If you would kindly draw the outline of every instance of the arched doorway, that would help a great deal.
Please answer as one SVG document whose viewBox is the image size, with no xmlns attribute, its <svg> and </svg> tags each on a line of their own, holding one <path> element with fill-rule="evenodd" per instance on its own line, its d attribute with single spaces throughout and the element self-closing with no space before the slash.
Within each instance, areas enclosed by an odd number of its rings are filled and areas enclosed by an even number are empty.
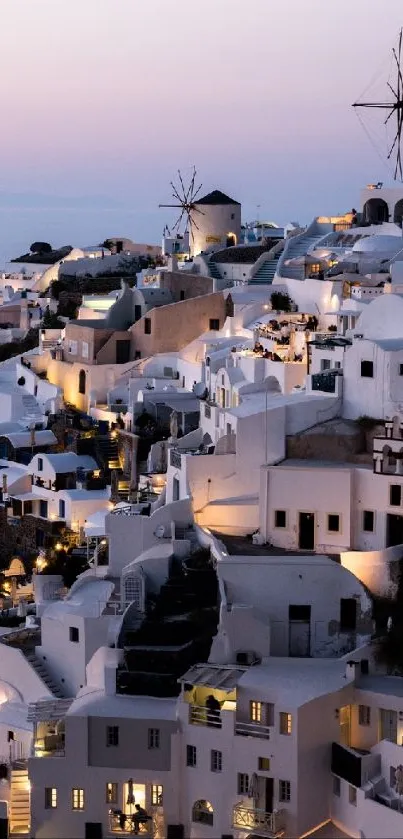
<svg viewBox="0 0 403 839">
<path fill-rule="evenodd" d="M 79 374 L 78 389 L 79 394 L 85 395 L 86 391 L 86 373 L 84 370 L 80 370 Z"/>
<path fill-rule="evenodd" d="M 394 216 L 393 221 L 397 224 L 402 228 L 403 224 L 403 199 L 400 199 L 396 204 L 394 208 Z"/>
<path fill-rule="evenodd" d="M 226 246 L 229 247 L 235 246 L 237 243 L 237 237 L 235 233 L 229 232 L 228 234 L 227 232 L 226 242 Z"/>
<path fill-rule="evenodd" d="M 363 210 L 364 220 L 370 224 L 380 224 L 389 220 L 389 211 L 387 203 L 382 198 L 370 198 L 365 204 Z"/>
</svg>

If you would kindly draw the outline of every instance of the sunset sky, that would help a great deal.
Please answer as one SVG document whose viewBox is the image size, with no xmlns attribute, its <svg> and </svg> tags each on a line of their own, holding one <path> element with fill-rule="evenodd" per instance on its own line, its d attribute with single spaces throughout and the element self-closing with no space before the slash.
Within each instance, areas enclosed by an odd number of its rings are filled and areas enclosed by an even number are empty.
<svg viewBox="0 0 403 839">
<path fill-rule="evenodd" d="M 164 222 L 170 220 L 157 205 L 170 197 L 169 181 L 179 166 L 186 174 L 195 163 L 205 192 L 217 186 L 242 201 L 244 218 L 255 217 L 258 204 L 261 218 L 308 221 L 315 213 L 343 211 L 358 203 L 359 188 L 369 181 L 387 179 L 387 172 L 349 106 L 360 95 L 379 66 L 385 64 L 403 21 L 403 0 L 340 0 L 334 4 L 324 0 L 161 0 L 3 0 L 0 55 L 1 161 L 0 193 L 40 193 L 43 198 L 25 196 L 20 203 L 42 205 L 37 219 L 32 211 L 26 223 L 17 207 L 7 216 L 7 196 L 0 197 L 0 251 L 7 251 L 6 234 L 16 243 L 26 235 L 46 237 L 46 233 L 74 245 L 117 232 L 139 240 L 159 240 Z M 46 195 L 70 198 L 70 205 L 84 195 L 90 208 L 76 214 L 69 208 L 47 208 Z"/>
</svg>

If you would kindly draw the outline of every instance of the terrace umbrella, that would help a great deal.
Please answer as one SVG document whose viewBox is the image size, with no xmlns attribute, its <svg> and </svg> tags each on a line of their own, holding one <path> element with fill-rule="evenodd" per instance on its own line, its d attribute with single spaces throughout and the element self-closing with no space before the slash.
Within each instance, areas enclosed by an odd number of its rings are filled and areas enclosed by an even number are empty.
<svg viewBox="0 0 403 839">
<path fill-rule="evenodd" d="M 135 803 L 135 799 L 133 787 L 133 779 L 129 777 L 128 784 L 128 791 L 126 804 L 130 807 L 129 811 L 131 816 L 132 811 L 132 807 Z"/>
<path fill-rule="evenodd" d="M 248 790 L 248 797 L 254 799 L 254 803 L 257 800 L 258 796 L 258 783 L 259 783 L 257 774 L 253 773 L 250 779 Z"/>
</svg>

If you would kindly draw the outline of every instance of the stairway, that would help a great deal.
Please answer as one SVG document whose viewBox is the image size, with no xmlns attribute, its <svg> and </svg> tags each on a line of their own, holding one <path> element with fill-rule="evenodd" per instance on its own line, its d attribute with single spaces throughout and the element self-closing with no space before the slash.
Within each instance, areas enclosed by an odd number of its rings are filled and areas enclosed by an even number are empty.
<svg viewBox="0 0 403 839">
<path fill-rule="evenodd" d="M 305 280 L 305 270 L 304 265 L 292 266 L 286 265 L 285 261 L 306 255 L 319 240 L 323 239 L 325 233 L 319 233 L 315 234 L 307 233 L 304 235 L 290 238 L 283 251 L 283 258 L 280 263 L 278 272 L 279 276 L 291 279 Z"/>
<path fill-rule="evenodd" d="M 26 394 L 22 396 L 22 400 L 24 412 L 24 416 L 18 421 L 21 425 L 28 426 L 38 423 L 43 424 L 43 415 L 34 396 L 30 394 Z"/>
<path fill-rule="evenodd" d="M 280 254 L 273 259 L 263 262 L 260 266 L 257 272 L 249 279 L 248 285 L 272 284 L 277 268 L 278 263 Z"/>
<path fill-rule="evenodd" d="M 222 278 L 216 263 L 211 256 L 208 263 L 210 275 L 213 279 L 221 280 Z"/>
<path fill-rule="evenodd" d="M 31 651 L 26 651 L 25 656 L 30 664 L 42 681 L 55 697 L 60 698 L 64 698 L 64 694 L 61 689 L 53 680 L 49 674 L 44 663 L 37 657 L 35 653 Z"/>
<path fill-rule="evenodd" d="M 27 768 L 22 768 L 22 763 L 20 768 L 11 769 L 10 811 L 9 824 L 10 834 L 15 837 L 24 836 L 30 834 L 30 787 Z"/>
</svg>

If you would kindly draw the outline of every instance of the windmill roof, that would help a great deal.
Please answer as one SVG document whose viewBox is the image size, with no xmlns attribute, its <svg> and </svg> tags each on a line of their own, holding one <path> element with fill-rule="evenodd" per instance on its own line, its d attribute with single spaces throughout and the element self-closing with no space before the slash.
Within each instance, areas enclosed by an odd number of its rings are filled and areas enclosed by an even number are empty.
<svg viewBox="0 0 403 839">
<path fill-rule="evenodd" d="M 231 198 L 220 190 L 213 190 L 213 191 L 195 201 L 195 205 L 228 205 L 226 204 L 240 205 L 240 203 Z"/>
</svg>

